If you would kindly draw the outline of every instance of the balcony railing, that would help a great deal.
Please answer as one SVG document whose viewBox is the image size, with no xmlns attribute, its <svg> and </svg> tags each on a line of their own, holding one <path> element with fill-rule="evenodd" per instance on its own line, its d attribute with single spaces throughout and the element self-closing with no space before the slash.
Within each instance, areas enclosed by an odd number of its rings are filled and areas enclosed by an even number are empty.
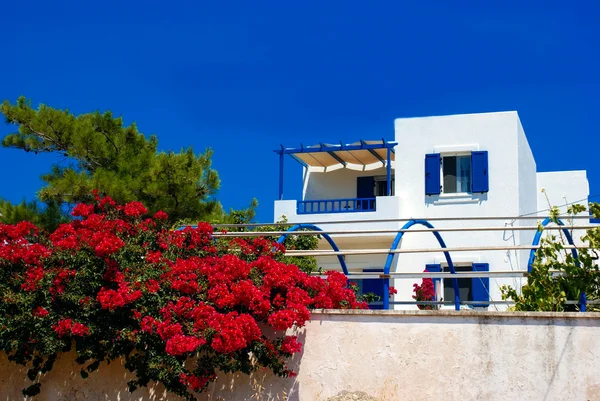
<svg viewBox="0 0 600 401">
<path fill-rule="evenodd" d="M 371 198 L 353 198 L 341 199 L 319 200 L 315 200 L 297 201 L 297 214 L 313 214 L 336 213 L 365 212 L 371 212 L 376 211 L 376 197 Z"/>
</svg>

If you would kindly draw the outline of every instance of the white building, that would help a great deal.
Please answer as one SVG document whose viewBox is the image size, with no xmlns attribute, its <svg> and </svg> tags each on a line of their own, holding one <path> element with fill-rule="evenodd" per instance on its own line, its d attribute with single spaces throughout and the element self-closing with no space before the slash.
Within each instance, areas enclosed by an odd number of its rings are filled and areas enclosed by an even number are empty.
<svg viewBox="0 0 600 401">
<path fill-rule="evenodd" d="M 386 230 L 390 232 L 331 236 L 341 249 L 389 249 L 399 229 L 411 218 L 428 219 L 436 228 L 505 226 L 506 230 L 465 232 L 440 232 L 448 248 L 531 245 L 535 230 L 511 230 L 516 226 L 536 226 L 536 220 L 460 220 L 468 217 L 537 215 L 546 218 L 549 204 L 559 206 L 574 202 L 586 204 L 589 191 L 586 171 L 539 172 L 517 113 L 513 112 L 491 113 L 395 119 L 395 142 L 369 141 L 348 145 L 321 145 L 305 148 L 280 150 L 281 164 L 287 153 L 304 165 L 303 200 L 275 200 L 275 221 L 284 216 L 292 223 L 316 223 L 322 230 Z M 511 250 L 491 251 L 450 252 L 456 270 L 527 271 L 528 250 Z M 501 300 L 499 286 L 505 284 L 520 286 L 521 278 L 487 278 L 460 279 L 460 301 Z M 421 272 L 426 268 L 448 270 L 443 252 L 420 252 L 395 255 L 390 272 Z M 346 255 L 345 261 L 349 271 L 366 271 L 383 269 L 388 255 Z M 409 250 L 441 247 L 431 232 L 410 232 L 404 234 L 398 249 Z M 420 283 L 420 279 L 395 279 L 393 284 L 399 292 L 394 300 L 411 301 L 414 283 Z M 447 278 L 438 285 L 438 299 L 453 300 L 454 292 Z M 325 269 L 341 269 L 337 257 L 319 257 L 318 263 Z M 319 249 L 331 249 L 327 241 L 322 241 Z M 284 188 L 280 179 L 280 192 Z"/>
</svg>

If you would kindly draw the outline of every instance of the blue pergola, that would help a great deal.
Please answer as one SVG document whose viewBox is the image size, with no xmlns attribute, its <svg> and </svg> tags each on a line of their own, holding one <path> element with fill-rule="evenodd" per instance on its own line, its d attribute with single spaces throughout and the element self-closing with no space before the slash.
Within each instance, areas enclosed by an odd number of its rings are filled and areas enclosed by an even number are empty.
<svg viewBox="0 0 600 401">
<path fill-rule="evenodd" d="M 279 200 L 283 199 L 284 180 L 283 176 L 284 166 L 284 156 L 289 155 L 310 171 L 325 172 L 345 168 L 357 170 L 366 170 L 375 168 L 379 165 L 386 167 L 387 187 L 387 193 L 391 195 L 391 164 L 394 159 L 394 147 L 398 144 L 394 142 L 389 142 L 383 139 L 379 141 L 367 141 L 363 140 L 350 144 L 327 144 L 323 143 L 305 147 L 301 144 L 301 148 L 285 148 L 282 144 L 280 149 L 273 151 L 280 155 L 279 170 Z"/>
</svg>

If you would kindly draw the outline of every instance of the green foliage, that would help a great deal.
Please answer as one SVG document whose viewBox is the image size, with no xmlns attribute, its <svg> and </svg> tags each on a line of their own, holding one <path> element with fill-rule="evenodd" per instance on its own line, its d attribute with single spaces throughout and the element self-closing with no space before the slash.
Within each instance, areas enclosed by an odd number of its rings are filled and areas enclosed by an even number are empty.
<svg viewBox="0 0 600 401">
<path fill-rule="evenodd" d="M 289 234 L 286 238 L 283 244 L 287 250 L 304 250 L 309 251 L 317 248 L 320 237 L 319 235 L 297 235 Z M 282 262 L 286 264 L 292 264 L 297 266 L 303 271 L 307 273 L 311 273 L 318 270 L 318 265 L 315 257 L 310 256 L 306 257 L 294 257 L 286 256 L 282 258 Z M 288 222 L 285 216 L 280 220 L 276 222 L 282 225 L 270 226 L 265 226 L 257 227 L 255 231 L 285 231 L 289 229 L 290 225 L 284 225 Z M 268 237 L 266 238 L 275 241 L 279 240 L 279 236 L 274 237 Z M 299 231 L 311 231 L 306 229 L 298 230 Z"/>
<path fill-rule="evenodd" d="M 22 203 L 16 205 L 4 200 L 0 200 L 0 223 L 9 224 L 15 224 L 22 221 L 29 221 L 40 227 L 44 227 L 46 230 L 51 231 L 57 228 L 59 224 L 69 221 L 69 216 L 62 211 L 59 205 L 53 202 L 47 203 L 43 208 L 37 201 L 27 202 L 23 201 Z"/>
<path fill-rule="evenodd" d="M 214 199 L 220 184 L 218 174 L 211 166 L 212 149 L 206 149 L 204 153 L 195 154 L 192 148 L 183 149 L 178 153 L 157 151 L 158 143 L 156 136 L 145 137 L 134 124 L 124 126 L 122 118 L 115 118 L 111 112 L 97 112 L 75 115 L 66 110 L 59 110 L 41 104 L 36 111 L 22 96 L 14 105 L 5 100 L 0 107 L 0 111 L 5 117 L 7 123 L 18 127 L 18 131 L 3 137 L 2 146 L 36 153 L 49 152 L 64 156 L 70 164 L 55 164 L 49 173 L 42 176 L 46 184 L 38 193 L 39 199 L 47 204 L 60 206 L 93 201 L 92 190 L 98 189 L 101 194 L 110 196 L 120 203 L 136 200 L 144 203 L 152 213 L 161 210 L 167 212 L 172 222 L 184 219 L 211 221 L 222 219 L 225 214 L 219 202 Z M 26 205 L 21 211 L 27 208 L 30 215 L 38 211 Z M 45 227 L 49 229 L 61 218 L 57 218 Z M 240 213 L 252 215 L 253 209 Z M 13 219 L 6 223 L 15 223 Z"/>
<path fill-rule="evenodd" d="M 598 255 L 596 251 L 600 242 L 600 227 L 595 227 L 587 230 L 586 235 L 581 238 L 584 244 L 593 249 L 581 248 L 577 249 L 578 257 L 574 259 L 571 249 L 565 249 L 564 245 L 566 242 L 562 232 L 558 235 L 548 235 L 540 241 L 540 247 L 536 252 L 536 257 L 526 283 L 520 292 L 510 286 L 501 287 L 503 300 L 512 299 L 515 303 L 513 309 L 519 311 L 573 311 L 578 310 L 578 305 L 567 305 L 566 300 L 578 300 L 582 292 L 586 293 L 588 301 L 600 299 L 600 271 L 597 263 Z M 584 205 L 573 205 L 568 208 L 567 218 L 587 211 Z M 591 203 L 589 209 L 595 218 L 600 218 L 600 206 L 596 203 Z M 550 210 L 550 218 L 556 224 L 559 218 L 559 210 L 555 207 Z M 572 218 L 566 221 L 571 222 Z M 540 225 L 539 230 L 543 229 Z"/>
<path fill-rule="evenodd" d="M 348 286 L 356 295 L 356 299 L 361 302 L 364 302 L 368 304 L 381 301 L 382 297 L 374 293 L 370 292 L 366 293 L 362 293 L 360 288 L 358 284 L 353 281 L 349 281 Z"/>
</svg>

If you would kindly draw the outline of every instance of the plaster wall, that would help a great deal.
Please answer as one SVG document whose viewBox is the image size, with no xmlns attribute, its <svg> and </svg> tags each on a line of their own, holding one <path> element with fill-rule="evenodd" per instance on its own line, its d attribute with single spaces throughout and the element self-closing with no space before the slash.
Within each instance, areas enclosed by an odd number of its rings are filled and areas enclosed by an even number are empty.
<svg viewBox="0 0 600 401">
<path fill-rule="evenodd" d="M 311 322 L 297 333 L 304 344 L 303 351 L 289 363 L 298 374 L 296 378 L 280 379 L 264 371 L 251 375 L 220 375 L 218 381 L 211 385 L 209 393 L 199 396 L 199 400 L 263 400 L 324 401 L 344 391 L 362 391 L 379 400 L 540 400 L 600 400 L 600 376 L 596 373 L 600 361 L 600 315 L 595 313 L 510 313 L 379 311 L 324 311 L 313 313 Z M 173 396 L 167 396 L 159 386 L 138 390 L 132 394 L 127 391 L 127 381 L 133 378 L 119 363 L 103 365 L 86 380 L 79 377 L 79 367 L 65 358 L 58 361 L 54 369 L 42 378 L 42 393 L 32 401 L 85 400 L 180 400 Z M 10 363 L 3 354 L 0 358 L 0 400 L 22 400 L 20 390 L 26 383 L 26 371 Z"/>
<path fill-rule="evenodd" d="M 320 200 L 344 198 L 357 198 L 357 177 L 368 176 L 386 176 L 386 171 L 385 166 L 374 170 L 364 171 L 360 171 L 342 168 L 337 170 L 326 172 L 312 172 L 306 171 L 304 177 L 303 200 Z M 395 173 L 392 167 L 392 175 Z"/>
<path fill-rule="evenodd" d="M 566 212 L 566 204 L 579 203 L 587 206 L 587 201 L 589 194 L 589 185 L 585 169 L 574 171 L 544 172 L 537 172 L 537 189 L 536 193 L 537 203 L 537 210 L 546 210 L 551 206 L 558 206 L 562 213 Z M 547 212 L 539 214 L 547 216 Z"/>
<path fill-rule="evenodd" d="M 403 206 L 399 217 L 421 216 L 427 219 L 452 217 L 457 220 L 432 222 L 437 227 L 507 227 L 502 231 L 476 232 L 446 232 L 442 235 L 448 247 L 465 247 L 511 245 L 519 245 L 521 241 L 519 233 L 510 229 L 514 221 L 483 220 L 479 221 L 467 220 L 463 218 L 485 216 L 516 216 L 529 204 L 536 205 L 535 201 L 520 200 L 522 191 L 526 191 L 528 185 L 535 187 L 535 163 L 524 135 L 519 132 L 520 122 L 516 112 L 491 113 L 395 119 L 396 147 L 396 193 L 401 199 Z M 427 153 L 441 153 L 442 157 L 478 150 L 488 151 L 489 192 L 482 194 L 443 194 L 426 197 L 424 185 L 424 158 Z M 523 251 L 473 251 L 469 252 L 452 252 L 452 258 L 455 263 L 470 264 L 476 262 L 488 263 L 491 271 L 519 270 L 525 257 Z M 428 263 L 446 263 L 442 253 L 423 253 L 419 254 L 402 254 L 397 257 L 397 271 L 423 271 Z M 430 233 L 410 233 L 403 236 L 402 249 L 436 248 L 440 246 Z M 520 286 L 520 279 L 492 278 L 490 282 L 490 298 L 498 301 L 501 297 L 499 287 L 505 284 Z M 396 280 L 395 285 L 399 292 L 398 298 L 405 300 L 411 297 L 413 280 Z M 534 196 L 533 192 L 522 194 L 526 196 Z"/>
</svg>

